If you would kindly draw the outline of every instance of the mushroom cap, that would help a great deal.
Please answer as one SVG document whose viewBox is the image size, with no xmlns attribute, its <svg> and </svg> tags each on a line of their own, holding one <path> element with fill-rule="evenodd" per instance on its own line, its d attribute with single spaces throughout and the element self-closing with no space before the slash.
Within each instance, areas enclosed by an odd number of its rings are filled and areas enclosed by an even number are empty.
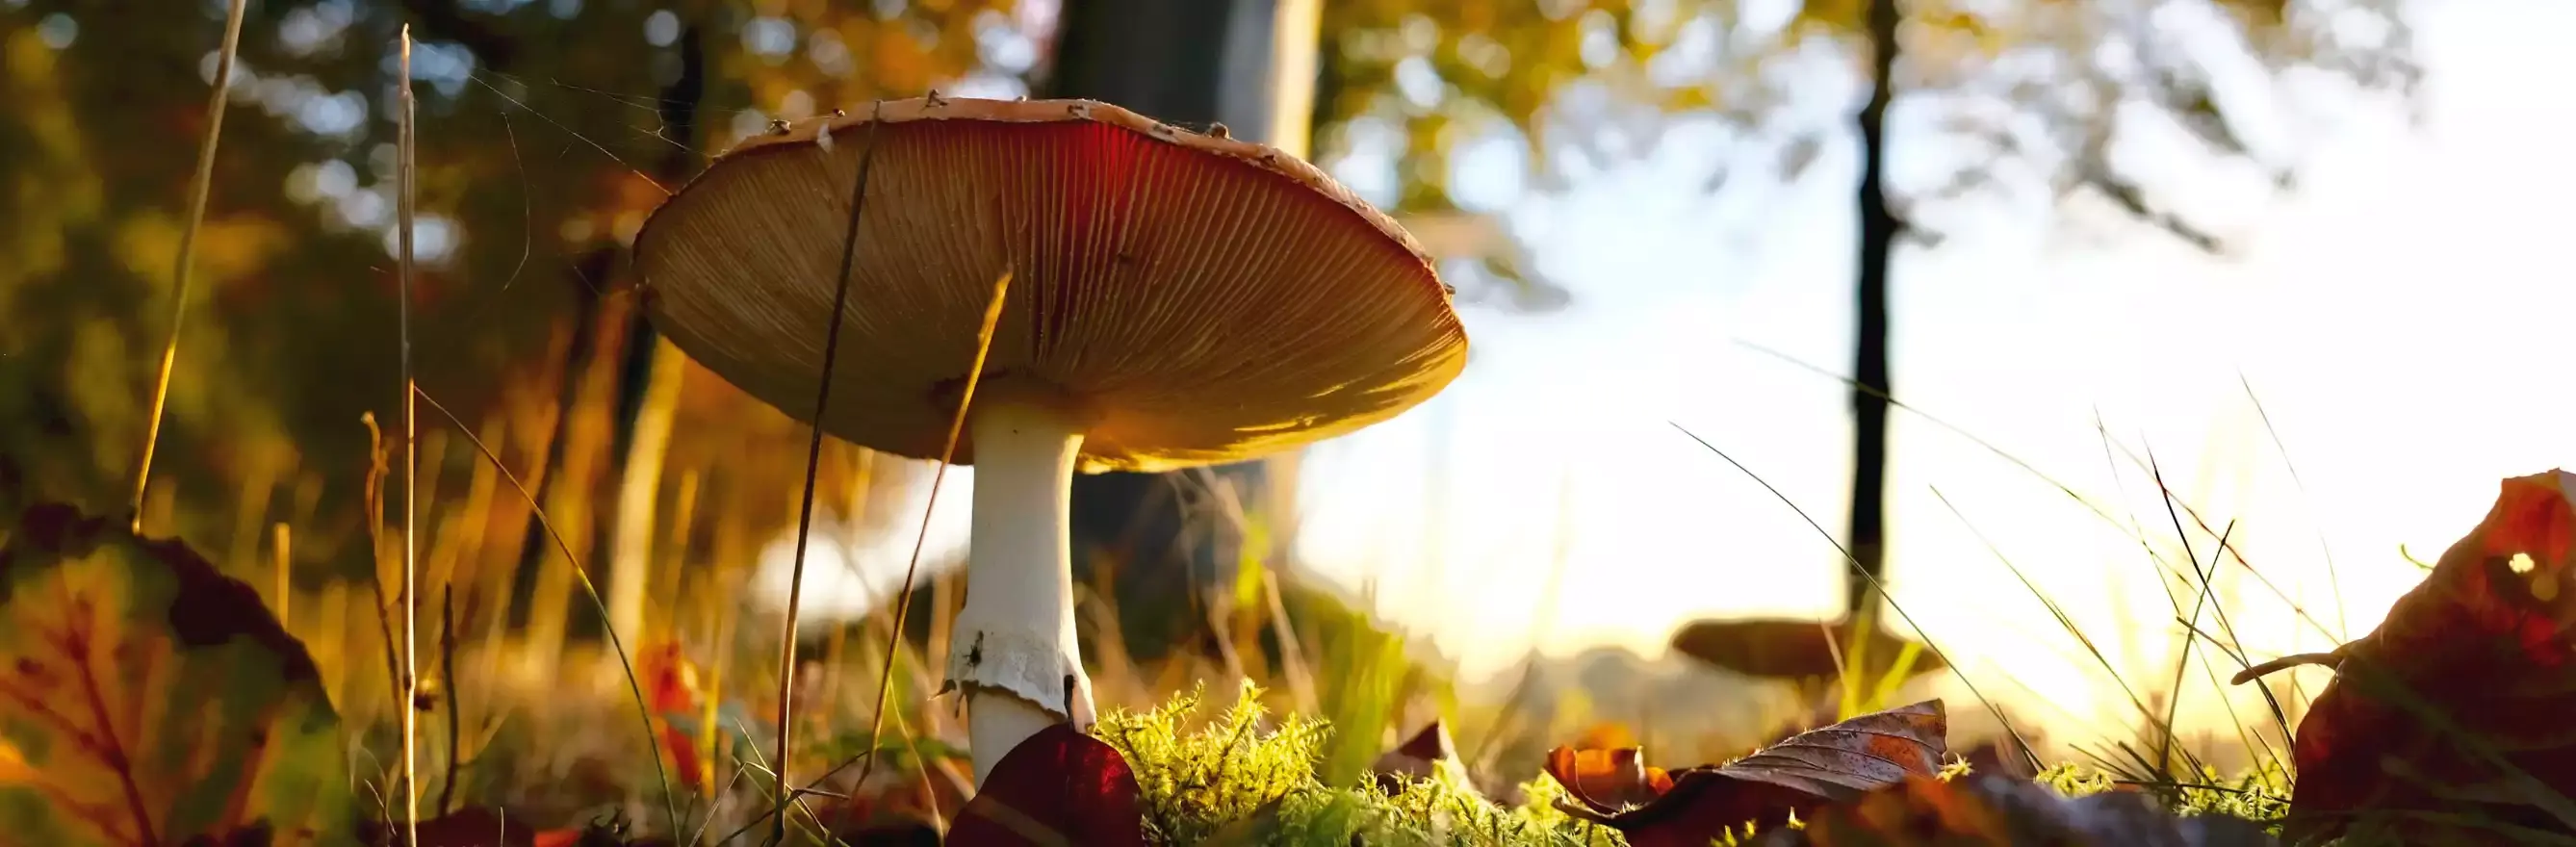
<svg viewBox="0 0 2576 847">
<path fill-rule="evenodd" d="M 644 312 L 677 347 L 749 394 L 847 441 L 900 456 L 937 459 L 943 449 L 996 280 L 1012 277 L 975 397 L 1047 402 L 1082 422 L 1081 471 L 1160 470 L 1251 458 L 1356 430 L 1400 413 L 1442 390 L 1465 366 L 1466 334 L 1428 255 L 1400 226 L 1310 164 L 1265 145 L 1189 132 L 1102 102 L 1069 100 L 1003 101 L 929 96 L 783 126 L 732 148 L 654 211 L 634 241 Z M 873 147 L 828 410 L 818 423 L 812 416 L 857 172 Z M 953 461 L 973 463 L 972 436 L 961 431 Z"/>
</svg>

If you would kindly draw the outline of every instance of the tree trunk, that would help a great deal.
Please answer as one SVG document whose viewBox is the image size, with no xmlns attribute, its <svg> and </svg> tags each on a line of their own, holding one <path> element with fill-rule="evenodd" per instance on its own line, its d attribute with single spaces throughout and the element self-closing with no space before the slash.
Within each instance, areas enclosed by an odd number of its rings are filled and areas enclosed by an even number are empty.
<svg viewBox="0 0 2576 847">
<path fill-rule="evenodd" d="M 1315 70 L 1316 0 L 1065 0 L 1046 96 L 1103 100 L 1170 123 L 1201 130 L 1223 122 L 1234 137 L 1269 143 L 1295 155 L 1305 156 Z M 1071 531 L 1076 580 L 1090 580 L 1102 565 L 1115 570 L 1114 595 L 1121 609 L 1157 612 L 1121 616 L 1129 645 L 1163 645 L 1201 626 L 1203 615 L 1171 613 L 1198 602 L 1193 587 L 1214 586 L 1228 576 L 1238 536 L 1203 509 L 1202 484 L 1188 473 L 1076 475 L 1072 486 Z M 1215 467 L 1213 479 L 1276 522 L 1294 499 L 1283 495 L 1279 479 L 1294 480 L 1293 464 L 1274 476 L 1258 461 Z"/>
<path fill-rule="evenodd" d="M 1853 461 L 1847 541 L 1856 573 L 1846 574 L 1846 612 L 1857 613 L 1876 597 L 1873 584 L 1884 571 L 1884 510 L 1890 380 L 1888 281 L 1891 256 L 1900 225 L 1889 208 L 1884 183 L 1886 143 L 1885 116 L 1893 96 L 1892 72 L 1897 52 L 1898 11 L 1893 0 L 1869 0 L 1865 14 L 1872 68 L 1870 98 L 1857 117 L 1863 158 L 1857 198 L 1859 227 L 1853 403 Z"/>
</svg>

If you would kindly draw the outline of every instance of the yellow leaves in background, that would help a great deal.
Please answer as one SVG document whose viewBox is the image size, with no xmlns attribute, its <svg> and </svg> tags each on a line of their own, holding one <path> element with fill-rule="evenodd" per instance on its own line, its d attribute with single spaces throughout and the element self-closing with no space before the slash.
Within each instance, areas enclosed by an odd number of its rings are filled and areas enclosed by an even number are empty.
<svg viewBox="0 0 2576 847">
<path fill-rule="evenodd" d="M 254 215 L 218 217 L 209 214 L 197 237 L 194 274 L 198 282 L 193 293 L 202 302 L 227 282 L 257 274 L 290 243 L 284 226 L 272 218 Z M 170 214 L 140 214 L 127 218 L 116 231 L 117 256 L 128 272 L 152 281 L 165 295 L 170 289 L 184 223 L 174 209 Z"/>
</svg>

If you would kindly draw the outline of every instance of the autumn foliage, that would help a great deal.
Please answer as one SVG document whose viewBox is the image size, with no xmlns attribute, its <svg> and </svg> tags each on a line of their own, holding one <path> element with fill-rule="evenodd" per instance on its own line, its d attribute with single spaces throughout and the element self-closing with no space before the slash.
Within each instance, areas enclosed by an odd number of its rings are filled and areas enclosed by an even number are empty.
<svg viewBox="0 0 2576 847">
<path fill-rule="evenodd" d="M 65 845 L 391 843 L 383 822 L 365 818 L 341 757 L 345 737 L 306 655 L 244 583 L 222 576 L 183 543 L 137 537 L 119 522 L 55 504 L 26 509 L 0 547 L 0 830 Z M 2295 731 L 2296 781 L 2280 831 L 2293 843 L 2473 845 L 2566 843 L 2576 832 L 2567 791 L 2576 781 L 2576 499 L 2576 475 L 2557 472 L 2505 479 L 2494 507 L 2368 635 L 2331 652 L 2249 668 L 2240 681 L 2295 664 L 2331 664 L 2337 672 Z M 1966 771 L 1949 749 L 1945 706 L 1938 699 L 1867 714 L 1790 736 L 1732 761 L 1667 769 L 1615 730 L 1587 733 L 1583 743 L 1550 750 L 1544 767 L 1560 817 L 1614 831 L 1631 847 L 1733 843 L 1763 845 L 2257 845 L 2278 843 L 2263 821 L 2176 813 L 2144 786 L 2075 797 L 2014 774 Z M 1017 747 L 970 800 L 961 790 L 922 809 L 870 794 L 823 804 L 818 819 L 846 838 L 981 845 L 1165 844 L 1131 754 L 1137 725 L 1122 730 L 1126 748 L 1062 724 Z M 421 823 L 424 845 L 645 844 L 592 822 L 519 820 L 497 809 L 470 806 Z M 1389 799 L 1432 781 L 1454 786 L 1444 801 L 1486 805 L 1443 724 L 1434 721 L 1382 756 L 1359 796 Z M 668 720 L 704 709 L 706 695 L 682 652 L 664 644 L 638 660 L 651 707 Z M 1277 794 L 1216 830 L 1216 843 L 1254 843 L 1279 830 L 1289 794 Z M 699 742 L 666 719 L 656 741 L 689 774 Z M 907 777 L 891 791 L 920 793 Z"/>
<path fill-rule="evenodd" d="M 2424 582 L 2397 600 L 2379 629 L 2324 656 L 2296 658 L 2334 664 L 2338 675 L 2317 698 L 2297 730 L 2294 747 L 2298 776 L 2286 833 L 2295 840 L 2369 831 L 2417 844 L 2496 844 L 2551 833 L 2576 839 L 2576 834 L 2576 650 L 2576 475 L 2563 470 L 2505 479 L 2496 503 L 2481 522 L 2442 555 Z M 2257 668 L 2239 676 L 2241 682 L 2272 668 Z"/>
<path fill-rule="evenodd" d="M 1645 765 L 1637 748 L 1605 751 L 1559 748 L 1549 753 L 1548 772 L 1574 796 L 1566 811 L 1619 830 L 1633 847 L 1698 846 L 1732 832 L 1783 825 L 1792 814 L 1939 772 L 1946 754 L 1947 717 L 1940 701 L 1925 701 L 1804 732 L 1730 763 L 1671 772 Z"/>
</svg>

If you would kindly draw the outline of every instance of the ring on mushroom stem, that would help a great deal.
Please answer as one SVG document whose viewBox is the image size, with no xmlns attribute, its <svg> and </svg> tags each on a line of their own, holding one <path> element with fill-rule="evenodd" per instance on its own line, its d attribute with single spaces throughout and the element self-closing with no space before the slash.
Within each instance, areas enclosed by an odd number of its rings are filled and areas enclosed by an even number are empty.
<svg viewBox="0 0 2576 847">
<path fill-rule="evenodd" d="M 1106 103 L 945 98 L 885 102 L 871 113 L 810 120 L 739 144 L 656 209 L 635 240 L 639 277 L 658 293 L 642 307 L 671 342 L 714 373 L 791 416 L 810 417 L 850 207 L 837 191 L 873 155 L 831 398 L 816 427 L 860 446 L 920 460 L 942 456 L 998 275 L 1013 274 L 952 460 L 976 467 L 965 606 L 954 621 L 947 679 L 966 699 L 976 784 L 1013 746 L 1052 723 L 1095 719 L 1075 637 L 1067 528 L 1071 473 L 1116 470 L 1155 471 L 1251 459 L 1387 420 L 1438 393 L 1464 368 L 1468 339 L 1429 257 L 1409 233 L 1308 163 L 1263 145 L 1171 127 Z"/>
</svg>

